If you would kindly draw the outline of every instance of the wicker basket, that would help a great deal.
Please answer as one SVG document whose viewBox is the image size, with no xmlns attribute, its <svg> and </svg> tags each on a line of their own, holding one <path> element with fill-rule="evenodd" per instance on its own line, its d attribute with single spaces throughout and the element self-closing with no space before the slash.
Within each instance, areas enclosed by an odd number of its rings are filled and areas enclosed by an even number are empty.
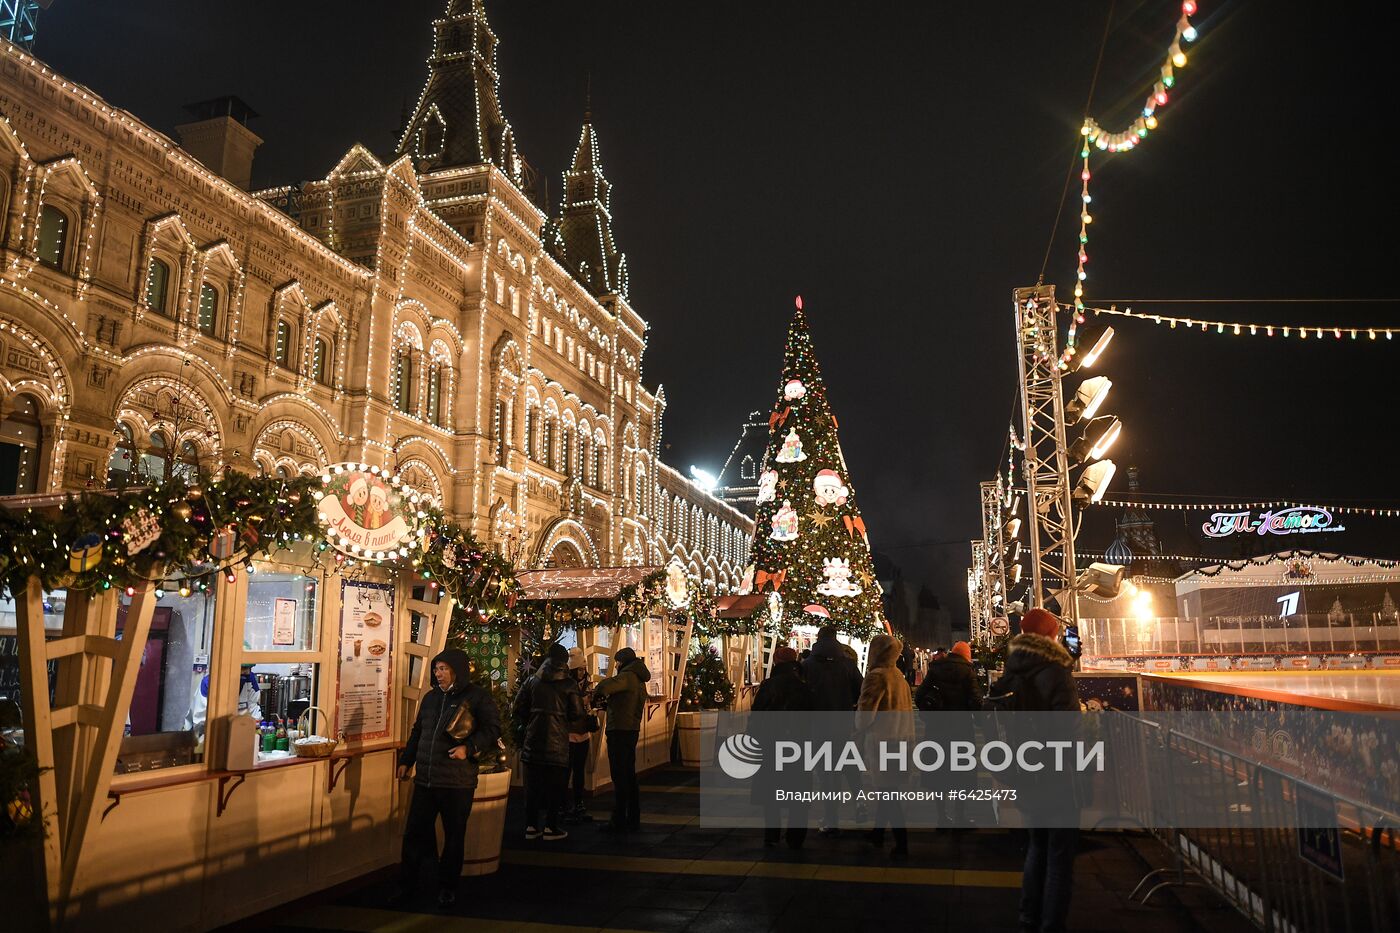
<svg viewBox="0 0 1400 933">
<path fill-rule="evenodd" d="M 296 756 L 311 758 L 325 758 L 332 755 L 338 744 L 337 740 L 328 736 L 326 742 L 302 744 L 293 743 L 292 747 Z M 310 714 L 314 711 L 319 712 L 324 719 L 326 715 L 324 710 L 314 706 L 309 706 L 301 715 L 298 720 L 297 730 L 304 737 L 311 734 L 308 730 L 310 726 Z"/>
</svg>

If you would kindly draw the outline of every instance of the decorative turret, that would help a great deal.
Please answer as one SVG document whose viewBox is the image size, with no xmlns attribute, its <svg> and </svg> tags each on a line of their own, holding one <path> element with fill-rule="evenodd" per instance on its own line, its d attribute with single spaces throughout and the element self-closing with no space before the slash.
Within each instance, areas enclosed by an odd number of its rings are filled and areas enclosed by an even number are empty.
<svg viewBox="0 0 1400 933">
<path fill-rule="evenodd" d="M 499 77 L 495 62 L 497 40 L 488 23 L 482 0 L 449 0 L 443 17 L 433 22 L 434 42 L 428 61 L 429 75 L 397 147 L 398 154 L 409 154 L 420 172 L 490 163 L 500 169 L 524 192 L 531 187 L 531 171 L 517 150 L 512 128 L 502 113 L 498 95 Z"/>
<path fill-rule="evenodd" d="M 628 289 L 626 258 L 613 241 L 610 210 L 610 185 L 603 173 L 598 151 L 597 135 L 591 122 L 591 108 L 586 114 L 579 141 L 570 169 L 563 174 L 564 193 L 559 216 L 553 223 L 548 245 L 557 260 L 596 296 L 617 294 L 627 299 Z"/>
</svg>

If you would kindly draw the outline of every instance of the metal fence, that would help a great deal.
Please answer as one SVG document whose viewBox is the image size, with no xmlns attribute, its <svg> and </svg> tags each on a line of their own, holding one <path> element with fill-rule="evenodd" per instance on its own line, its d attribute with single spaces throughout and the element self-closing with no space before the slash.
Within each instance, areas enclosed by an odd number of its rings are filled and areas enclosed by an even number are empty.
<svg viewBox="0 0 1400 933">
<path fill-rule="evenodd" d="M 1246 616 L 1215 616 L 1204 618 L 1165 617 L 1131 618 L 1081 618 L 1079 628 L 1086 656 L 1097 657 L 1194 654 L 1199 655 L 1224 655 L 1262 653 L 1339 653 L 1400 650 L 1400 625 L 1378 614 L 1363 616 L 1353 614 L 1331 617 L 1325 614 L 1300 614 L 1290 617 Z"/>
<path fill-rule="evenodd" d="M 1147 874 L 1130 896 L 1147 904 L 1160 889 L 1183 885 L 1204 885 L 1213 889 L 1263 930 L 1291 933 L 1400 930 L 1400 845 L 1396 836 L 1400 816 L 1352 800 L 1179 731 L 1169 729 L 1138 716 L 1108 712 L 1102 725 L 1133 750 L 1134 767 L 1117 767 L 1109 777 L 1134 822 L 1152 832 L 1169 850 L 1172 865 Z M 1201 813 L 1228 814 L 1208 826 L 1178 826 L 1180 814 L 1197 804 Z M 1335 828 L 1297 828 L 1331 822 Z"/>
</svg>

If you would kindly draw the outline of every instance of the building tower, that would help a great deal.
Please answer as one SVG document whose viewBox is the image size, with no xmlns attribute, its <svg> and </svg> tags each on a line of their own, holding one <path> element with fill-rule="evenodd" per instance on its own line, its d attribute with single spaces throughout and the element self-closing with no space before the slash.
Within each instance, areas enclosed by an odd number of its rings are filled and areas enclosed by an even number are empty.
<svg viewBox="0 0 1400 933">
<path fill-rule="evenodd" d="M 739 438 L 718 475 L 715 495 L 750 517 L 755 517 L 757 510 L 756 500 L 759 489 L 759 473 L 766 465 L 764 461 L 771 429 L 766 415 L 760 411 L 752 411 L 742 427 Z"/>
<path fill-rule="evenodd" d="M 596 131 L 591 124 L 591 107 L 587 112 L 570 169 L 563 173 L 563 196 L 559 216 L 553 225 L 548 245 L 555 258 L 596 296 L 614 295 L 628 296 L 626 255 L 618 249 L 612 236 L 610 208 L 610 184 L 604 175 L 599 155 Z"/>
<path fill-rule="evenodd" d="M 496 57 L 497 38 L 488 24 L 482 0 L 449 0 L 443 16 L 433 22 L 433 47 L 428 59 L 429 73 L 398 145 L 397 153 L 410 155 L 421 174 L 442 169 L 491 163 L 507 175 L 522 192 L 531 193 L 534 175 L 517 150 L 513 130 L 503 114 L 499 99 Z"/>
<path fill-rule="evenodd" d="M 1150 558 L 1158 557 L 1164 552 L 1155 531 L 1155 522 L 1144 509 L 1127 508 L 1116 521 L 1117 535 L 1114 545 L 1124 545 L 1131 563 L 1127 564 L 1130 575 L 1136 575 L 1164 571 L 1162 566 L 1154 566 Z M 1135 494 L 1140 490 L 1138 470 L 1131 465 L 1128 469 L 1128 489 L 1130 494 Z M 1120 562 L 1112 558 L 1113 563 Z"/>
</svg>

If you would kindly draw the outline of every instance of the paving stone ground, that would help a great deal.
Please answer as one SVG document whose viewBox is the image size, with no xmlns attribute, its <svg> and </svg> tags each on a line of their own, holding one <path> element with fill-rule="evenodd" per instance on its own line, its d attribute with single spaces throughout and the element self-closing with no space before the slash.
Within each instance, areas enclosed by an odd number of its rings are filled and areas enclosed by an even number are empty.
<svg viewBox="0 0 1400 933">
<path fill-rule="evenodd" d="M 764 931 L 834 933 L 903 930 L 997 933 L 1018 930 L 1016 913 L 1024 836 L 1011 830 L 911 831 L 909 861 L 898 863 L 868 844 L 864 833 L 847 831 L 834 839 L 811 833 L 802 851 L 764 847 L 760 830 L 700 827 L 697 772 L 674 767 L 643 776 L 643 829 L 620 838 L 599 832 L 597 823 L 571 826 L 569 839 L 553 842 L 525 840 L 520 802 L 514 795 L 508 812 L 501 869 L 494 875 L 463 879 L 456 906 L 439 912 L 431 880 L 425 873 L 419 897 L 393 910 L 384 906 L 396 880 L 393 870 L 379 872 L 230 927 L 239 931 L 341 930 L 359 933 L 576 933 L 588 930 L 706 933 Z M 1208 891 L 1187 887 L 1160 892 L 1147 907 L 1128 899 L 1145 872 L 1166 865 L 1166 852 L 1150 836 L 1121 833 L 1085 833 L 1076 862 L 1070 929 L 1143 933 L 1242 933 L 1254 927 Z M 611 800 L 602 794 L 591 808 L 602 822 Z"/>
</svg>

